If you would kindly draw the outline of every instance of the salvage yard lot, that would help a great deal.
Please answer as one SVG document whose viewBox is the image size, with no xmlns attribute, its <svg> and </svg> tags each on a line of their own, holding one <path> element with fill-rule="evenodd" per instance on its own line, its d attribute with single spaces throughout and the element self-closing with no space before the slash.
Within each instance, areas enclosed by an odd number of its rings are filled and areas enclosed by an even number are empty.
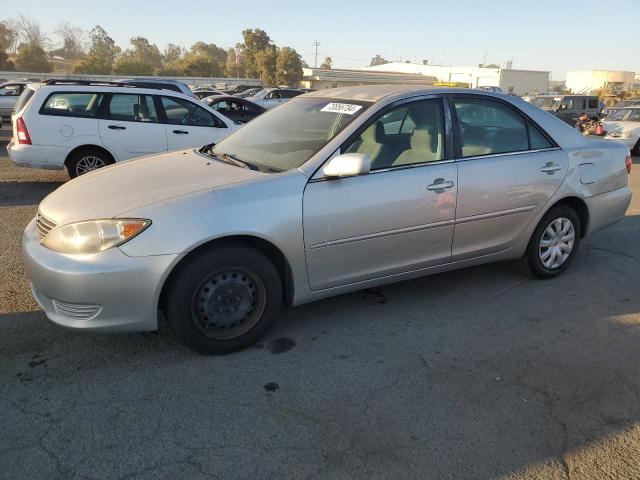
<svg viewBox="0 0 640 480">
<path fill-rule="evenodd" d="M 347 295 L 283 311 L 277 325 L 257 347 L 222 357 L 203 357 L 186 350 L 163 327 L 159 333 L 94 335 L 65 330 L 48 322 L 31 298 L 20 257 L 20 235 L 43 197 L 66 180 L 66 173 L 15 168 L 6 156 L 7 130 L 0 132 L 0 414 L 0 479 L 258 478 L 518 478 L 573 479 L 640 478 L 640 196 L 635 197 L 624 221 L 584 241 L 574 264 L 559 278 L 543 282 L 524 276 L 512 264 L 496 264 L 448 273 Z M 633 190 L 640 193 L 640 164 L 630 176 Z"/>
</svg>

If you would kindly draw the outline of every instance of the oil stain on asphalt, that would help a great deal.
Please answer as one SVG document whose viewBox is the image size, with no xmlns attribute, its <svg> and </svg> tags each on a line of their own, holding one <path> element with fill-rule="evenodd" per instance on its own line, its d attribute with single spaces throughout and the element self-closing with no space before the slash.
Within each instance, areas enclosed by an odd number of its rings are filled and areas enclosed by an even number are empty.
<svg viewBox="0 0 640 480">
<path fill-rule="evenodd" d="M 278 354 L 286 352 L 291 350 L 295 347 L 296 343 L 293 339 L 286 337 L 281 337 L 271 341 L 269 351 L 273 354 Z"/>
</svg>

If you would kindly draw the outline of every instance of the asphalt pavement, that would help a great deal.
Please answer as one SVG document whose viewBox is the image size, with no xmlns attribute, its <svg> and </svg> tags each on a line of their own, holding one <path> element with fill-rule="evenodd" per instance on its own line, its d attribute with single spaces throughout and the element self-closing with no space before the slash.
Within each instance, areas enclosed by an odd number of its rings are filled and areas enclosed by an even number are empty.
<svg viewBox="0 0 640 480">
<path fill-rule="evenodd" d="M 6 132 L 0 136 L 0 479 L 379 479 L 640 479 L 640 195 L 636 196 L 624 220 L 584 241 L 574 264 L 558 279 L 543 281 L 527 277 L 510 263 L 489 265 L 408 281 L 284 310 L 274 329 L 258 346 L 226 356 L 206 357 L 189 352 L 163 327 L 159 333 L 100 335 L 65 330 L 49 322 L 31 298 L 20 257 L 20 235 L 43 197 L 66 181 L 66 174 L 17 168 L 6 157 Z M 640 192 L 640 165 L 635 165 L 630 179 L 634 190 Z"/>
</svg>

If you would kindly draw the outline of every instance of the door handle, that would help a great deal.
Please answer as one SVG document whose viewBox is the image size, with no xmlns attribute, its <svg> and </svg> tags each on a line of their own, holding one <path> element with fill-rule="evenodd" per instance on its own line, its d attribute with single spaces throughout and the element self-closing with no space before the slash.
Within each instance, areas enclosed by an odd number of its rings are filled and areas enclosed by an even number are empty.
<svg viewBox="0 0 640 480">
<path fill-rule="evenodd" d="M 552 162 L 548 162 L 545 166 L 541 168 L 541 172 L 544 172 L 549 174 L 550 175 L 557 171 L 562 169 L 562 166 L 555 164 Z"/>
<path fill-rule="evenodd" d="M 434 191 L 442 191 L 447 188 L 450 188 L 454 186 L 454 182 L 452 181 L 447 181 L 446 182 L 444 178 L 438 178 L 434 180 L 434 183 L 427 186 L 427 190 Z"/>
<path fill-rule="evenodd" d="M 109 125 L 108 128 L 114 130 L 125 130 L 126 128 L 126 127 L 119 125 Z"/>
<path fill-rule="evenodd" d="M 173 130 L 173 133 L 176 134 L 187 134 L 190 132 L 183 130 Z"/>
</svg>

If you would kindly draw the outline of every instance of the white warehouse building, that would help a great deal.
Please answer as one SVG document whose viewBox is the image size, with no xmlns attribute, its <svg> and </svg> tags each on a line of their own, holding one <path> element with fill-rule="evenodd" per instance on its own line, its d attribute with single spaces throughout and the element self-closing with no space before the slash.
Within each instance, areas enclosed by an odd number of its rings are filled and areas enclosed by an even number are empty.
<svg viewBox="0 0 640 480">
<path fill-rule="evenodd" d="M 411 63 L 392 62 L 375 66 L 365 67 L 364 70 L 371 71 L 409 73 L 435 77 L 441 82 L 461 82 L 469 84 L 473 89 L 482 86 L 498 86 L 506 93 L 510 93 L 521 96 L 530 93 L 543 93 L 549 91 L 550 71 L 523 70 L 503 68 L 442 66 L 438 65 L 427 65 Z"/>
<path fill-rule="evenodd" d="M 573 94 L 587 94 L 599 89 L 622 90 L 635 83 L 636 76 L 635 72 L 623 71 L 590 70 L 588 71 L 568 71 L 566 79 L 566 86 Z"/>
</svg>

